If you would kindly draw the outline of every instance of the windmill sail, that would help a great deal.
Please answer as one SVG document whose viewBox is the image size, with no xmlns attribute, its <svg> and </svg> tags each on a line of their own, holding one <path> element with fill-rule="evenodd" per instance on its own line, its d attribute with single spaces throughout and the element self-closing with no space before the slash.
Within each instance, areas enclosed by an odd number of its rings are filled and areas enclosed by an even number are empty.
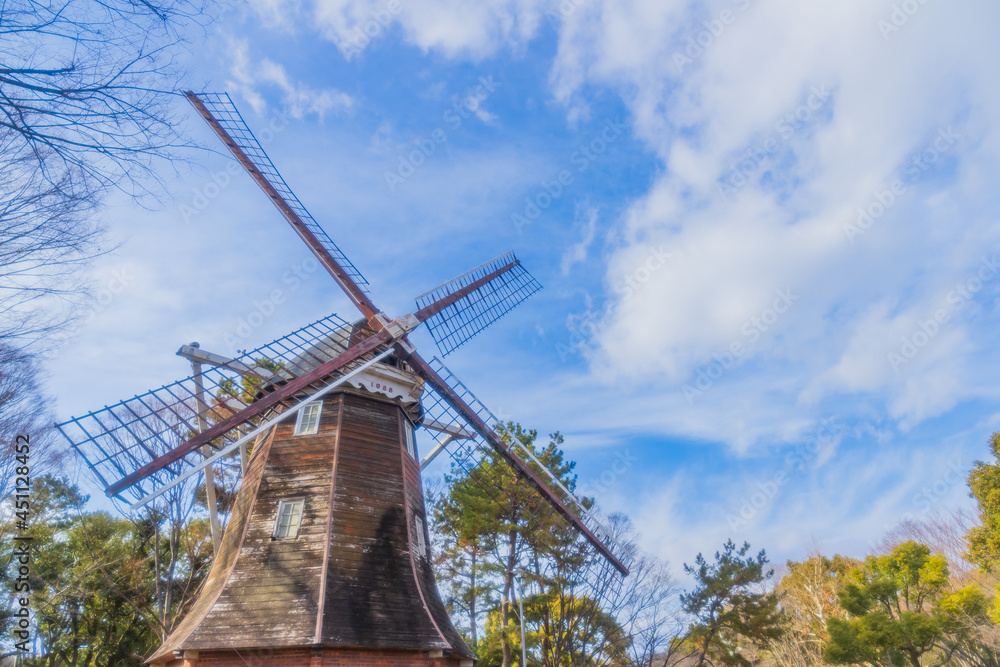
<svg viewBox="0 0 1000 667">
<path fill-rule="evenodd" d="M 198 383 L 192 376 L 57 425 L 100 482 L 115 496 L 126 489 L 132 498 L 141 499 L 202 462 L 192 448 L 125 487 L 120 486 L 121 481 L 172 453 L 199 433 L 199 419 L 216 425 L 230 421 L 232 426 L 206 443 L 217 451 L 235 443 L 250 430 L 301 401 L 302 396 L 318 391 L 335 379 L 370 360 L 378 351 L 364 353 L 335 374 L 319 377 L 291 396 L 284 389 L 297 379 L 309 378 L 319 367 L 346 352 L 351 335 L 359 330 L 335 315 L 331 315 L 261 347 L 236 357 L 237 370 L 224 366 L 205 368 L 201 377 L 203 395 L 199 395 Z M 248 408 L 261 406 L 269 396 L 279 396 L 267 408 L 250 414 Z M 261 374 L 248 374 L 245 368 L 261 368 Z M 284 378 L 279 382 L 261 380 L 261 376 Z"/>
<path fill-rule="evenodd" d="M 274 165 L 226 93 L 195 93 L 188 91 L 185 95 L 302 238 L 369 321 L 377 310 L 368 297 L 368 282 L 312 216 L 292 191 Z"/>
<path fill-rule="evenodd" d="M 453 472 L 484 490 L 483 504 L 511 508 L 553 548 L 530 556 L 577 592 L 598 603 L 616 596 L 631 557 L 585 499 L 581 499 L 439 362 L 426 363 L 408 339 L 409 331 L 424 321 L 444 354 L 450 353 L 541 288 L 512 253 L 507 253 L 417 298 L 417 312 L 392 321 L 371 302 L 364 278 L 293 194 L 227 95 L 186 93 L 189 100 L 262 189 L 362 313 L 364 319 L 352 325 L 333 315 L 232 360 L 190 346 L 180 352 L 198 364 L 196 375 L 57 425 L 112 497 L 127 493 L 142 503 L 163 492 L 186 493 L 179 484 L 252 438 L 258 437 L 235 506 L 209 580 L 195 604 L 205 612 L 191 615 L 190 627 L 176 630 L 160 649 L 165 660 L 184 649 L 237 649 L 254 644 L 265 633 L 294 665 L 302 647 L 361 647 L 380 651 L 388 646 L 426 660 L 428 650 L 465 660 L 472 655 L 455 632 L 437 595 L 426 540 L 426 512 L 413 429 L 417 423 L 450 439 Z M 260 613 L 262 601 L 295 608 L 298 614 Z M 276 617 L 288 619 L 286 637 L 274 637 Z M 409 633 L 415 618 L 425 618 L 426 632 Z M 280 601 L 269 586 L 279 579 L 284 582 Z M 391 638 L 367 632 L 390 625 Z M 278 422 L 298 411 L 296 424 Z M 400 572 L 413 586 L 401 587 Z M 379 624 L 389 614 L 399 622 Z M 304 559 L 304 545 L 315 547 Z M 234 626 L 249 634 L 234 636 Z"/>
<path fill-rule="evenodd" d="M 562 550 L 584 556 L 574 562 L 572 577 L 580 587 L 579 592 L 600 604 L 613 603 L 621 589 L 623 575 L 627 575 L 631 554 L 619 547 L 612 533 L 588 504 L 563 485 L 561 481 L 538 460 L 533 451 L 507 430 L 506 425 L 484 406 L 475 395 L 448 370 L 440 360 L 434 358 L 429 364 L 437 374 L 491 432 L 485 434 L 453 407 L 452 402 L 435 388 L 424 388 L 422 423 L 436 433 L 443 431 L 463 432 L 465 437 L 453 440 L 445 449 L 451 458 L 452 473 L 471 480 L 489 497 L 501 505 L 515 493 L 531 508 L 531 521 L 561 533 L 568 542 Z M 484 472 L 490 464 L 508 465 L 510 473 L 521 477 L 524 483 L 516 490 L 498 483 L 497 477 Z M 508 447 L 508 454 L 501 454 L 490 440 L 495 435 Z M 526 470 L 536 480 L 544 477 L 544 484 L 535 484 L 525 474 Z M 570 509 L 569 517 L 558 508 L 559 504 Z"/>
<path fill-rule="evenodd" d="M 542 501 L 538 511 L 558 514 L 566 523 L 577 531 L 580 539 L 590 543 L 607 563 L 624 575 L 629 573 L 624 554 L 615 553 L 613 536 L 584 502 L 562 484 L 556 475 L 549 471 L 523 443 L 507 431 L 504 423 L 485 407 L 474 394 L 449 371 L 440 360 L 434 359 L 427 365 L 443 383 L 444 388 L 429 380 L 423 402 L 423 423 L 432 424 L 435 431 L 450 430 L 476 436 L 457 440 L 448 451 L 455 465 L 470 475 L 484 458 L 498 456 L 511 466 L 512 470 L 537 492 Z M 501 488 L 490 489 L 496 499 L 509 491 Z M 426 363 L 418 359 L 418 366 Z M 456 398 L 461 405 L 456 408 Z"/>
<path fill-rule="evenodd" d="M 443 355 L 447 355 L 476 335 L 539 290 L 541 286 L 520 263 L 511 251 L 504 254 L 464 274 L 417 297 L 417 318 L 424 321 Z"/>
</svg>

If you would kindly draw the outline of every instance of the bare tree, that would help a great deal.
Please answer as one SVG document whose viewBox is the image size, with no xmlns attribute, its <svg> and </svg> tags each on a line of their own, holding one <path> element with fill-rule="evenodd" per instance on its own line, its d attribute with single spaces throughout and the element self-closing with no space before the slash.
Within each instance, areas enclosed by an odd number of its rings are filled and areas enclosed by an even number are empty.
<svg viewBox="0 0 1000 667">
<path fill-rule="evenodd" d="M 174 47 L 182 40 L 182 31 L 205 14 L 199 0 L 15 0 L 0 6 L 0 126 L 18 135 L 33 153 L 37 166 L 53 184 L 61 182 L 66 172 L 78 170 L 102 186 L 120 184 L 125 178 L 135 183 L 138 173 L 148 173 L 150 158 L 162 156 L 180 142 L 170 115 L 170 92 L 180 72 Z"/>
<path fill-rule="evenodd" d="M 16 469 L 23 464 L 17 460 L 16 452 L 19 444 L 28 444 L 31 475 L 43 475 L 59 466 L 63 450 L 55 444 L 49 402 L 40 389 L 38 379 L 37 363 L 25 353 L 0 343 L 0 500 L 6 500 L 13 491 L 16 481 Z"/>
<path fill-rule="evenodd" d="M 549 567 L 547 573 L 536 564 L 532 565 L 530 580 L 537 592 L 526 601 L 526 616 L 533 633 L 539 637 L 539 663 L 546 666 L 570 664 L 603 667 L 626 665 L 645 667 L 660 664 L 685 626 L 678 601 L 679 588 L 671 575 L 667 564 L 641 550 L 637 531 L 626 515 L 615 512 L 601 521 L 624 561 L 628 563 L 630 574 L 625 578 L 585 547 L 588 562 L 581 567 L 576 559 L 569 561 L 569 568 L 581 571 L 581 577 L 566 571 L 557 573 Z"/>
<path fill-rule="evenodd" d="M 911 540 L 928 545 L 933 552 L 943 554 L 947 559 L 951 570 L 961 581 L 967 578 L 986 579 L 983 572 L 975 565 L 965 560 L 968 549 L 967 537 L 969 530 L 980 523 L 975 513 L 963 508 L 943 511 L 935 510 L 926 513 L 919 518 L 904 520 L 886 533 L 876 546 L 877 553 L 889 553 L 898 545 Z M 991 586 L 996 584 L 997 578 L 991 575 L 985 583 Z"/>
<path fill-rule="evenodd" d="M 80 272 L 99 251 L 100 226 L 89 221 L 101 197 L 77 170 L 64 171 L 59 182 L 51 183 L 35 165 L 35 156 L 15 133 L 7 128 L 0 130 L 0 183 L 0 323 L 0 340 L 24 346 L 37 346 L 72 318 L 71 302 L 87 291 Z"/>
<path fill-rule="evenodd" d="M 94 217 L 109 189 L 115 188 L 136 196 L 161 192 L 158 166 L 180 158 L 186 143 L 176 130 L 174 89 L 182 73 L 177 56 L 184 29 L 197 25 L 205 14 L 203 0 L 14 0 L 0 4 L 0 341 L 19 346 L 36 345 L 72 319 L 74 299 L 86 294 L 83 268 L 101 251 L 102 229 Z"/>
<path fill-rule="evenodd" d="M 680 588 L 671 574 L 668 564 L 649 554 L 643 552 L 639 546 L 639 535 L 629 518 L 625 514 L 615 513 L 608 517 L 606 526 L 630 563 L 630 574 L 622 582 L 622 588 L 611 600 L 608 611 L 614 615 L 629 637 L 628 649 L 630 662 L 638 667 L 651 667 L 655 664 L 662 664 L 677 644 L 677 639 L 685 630 L 686 620 L 682 615 L 679 599 Z"/>
</svg>

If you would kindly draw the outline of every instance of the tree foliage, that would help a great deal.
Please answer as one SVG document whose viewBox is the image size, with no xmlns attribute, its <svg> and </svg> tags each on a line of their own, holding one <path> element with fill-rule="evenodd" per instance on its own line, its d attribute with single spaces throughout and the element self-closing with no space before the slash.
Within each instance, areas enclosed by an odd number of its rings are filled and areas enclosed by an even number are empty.
<svg viewBox="0 0 1000 667">
<path fill-rule="evenodd" d="M 842 664 L 897 665 L 906 663 L 914 667 L 945 662 L 975 639 L 966 632 L 966 618 L 985 619 L 987 604 L 983 591 L 971 586 L 948 593 L 949 575 L 946 559 L 939 554 L 932 554 L 928 546 L 907 541 L 896 547 L 890 554 L 868 557 L 863 566 L 850 571 L 850 580 L 838 594 L 840 605 L 851 617 L 847 620 L 832 618 L 826 624 L 830 637 L 824 656 L 829 663 Z"/>
<path fill-rule="evenodd" d="M 137 522 L 113 517 L 105 512 L 83 510 L 87 499 L 76 486 L 61 478 L 43 475 L 33 480 L 31 525 L 22 535 L 32 538 L 31 587 L 32 634 L 38 643 L 29 664 L 49 666 L 72 665 L 87 667 L 115 665 L 139 667 L 185 612 L 211 558 L 211 541 L 205 520 L 165 528 L 177 538 L 163 537 L 162 517 L 152 514 Z M 16 561 L 6 566 L 0 587 L 9 601 L 18 597 L 10 568 L 17 566 Z M 7 520 L 0 531 L 0 540 L 8 552 L 15 527 Z M 10 604 L 4 622 L 9 625 Z"/>
<path fill-rule="evenodd" d="M 604 523 L 624 556 L 630 560 L 632 572 L 615 596 L 604 594 L 618 576 L 598 567 L 604 561 L 501 457 L 488 455 L 467 466 L 461 456 L 446 477 L 447 491 L 430 494 L 437 559 L 447 602 L 458 626 L 473 643 L 482 664 L 507 667 L 519 661 L 521 623 L 527 636 L 528 663 L 554 667 L 565 665 L 617 666 L 631 663 L 632 655 L 646 662 L 669 642 L 666 629 L 676 618 L 675 585 L 665 565 L 638 552 L 634 530 L 624 515 L 611 515 Z M 537 443 L 537 432 L 509 422 L 499 429 L 504 436 L 514 438 L 558 478 L 560 485 L 572 494 L 576 489 L 575 463 L 563 456 L 561 435 L 553 433 L 544 447 Z M 523 594 L 525 619 L 519 619 L 518 596 Z M 593 510 L 593 499 L 581 499 L 585 507 Z M 559 495 L 565 494 L 558 485 L 551 485 Z"/>
<path fill-rule="evenodd" d="M 1000 464 L 977 461 L 968 478 L 968 483 L 971 494 L 978 503 L 981 525 L 971 529 L 968 534 L 968 559 L 988 571 L 994 570 L 1000 562 Z M 990 443 L 990 448 L 995 460 L 1000 459 L 1000 432 L 993 434 Z"/>
<path fill-rule="evenodd" d="M 479 586 L 488 578 L 499 588 L 499 614 L 502 663 L 505 667 L 512 663 L 513 650 L 509 637 L 515 576 L 519 572 L 534 568 L 536 581 L 544 581 L 541 570 L 546 569 L 550 579 L 582 565 L 582 554 L 572 547 L 574 537 L 557 517 L 553 516 L 546 501 L 518 475 L 506 461 L 497 455 L 487 455 L 469 468 L 456 464 L 446 478 L 449 489 L 433 509 L 434 527 L 445 537 L 446 548 L 458 558 L 471 561 L 471 554 L 481 554 Z M 554 433 L 545 447 L 536 448 L 537 432 L 509 422 L 502 430 L 528 448 L 571 492 L 575 487 L 574 464 L 564 460 L 561 450 L 562 436 Z M 452 599 L 465 599 L 467 606 L 487 611 L 489 602 L 484 598 L 480 604 L 476 581 L 470 578 L 468 586 L 463 585 L 456 589 Z M 467 627 L 471 636 L 479 620 L 473 614 Z"/>
<path fill-rule="evenodd" d="M 785 633 L 785 618 L 779 607 L 779 596 L 774 592 L 765 592 L 764 587 L 774 574 L 762 549 L 756 556 L 749 556 L 750 544 L 746 542 L 739 548 L 729 539 L 721 552 L 716 552 L 714 562 L 709 562 L 702 554 L 698 554 L 694 566 L 684 565 L 685 571 L 696 579 L 695 589 L 680 596 L 683 608 L 693 619 L 686 640 L 694 648 L 695 665 L 714 664 L 748 667 L 754 663 L 743 654 L 742 643 L 758 648 L 766 648 Z"/>
</svg>

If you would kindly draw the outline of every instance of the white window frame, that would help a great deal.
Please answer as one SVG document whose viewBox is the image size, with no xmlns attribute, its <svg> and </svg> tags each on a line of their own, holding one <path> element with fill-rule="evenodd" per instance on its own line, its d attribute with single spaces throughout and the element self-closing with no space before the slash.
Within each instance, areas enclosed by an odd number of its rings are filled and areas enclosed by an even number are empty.
<svg viewBox="0 0 1000 667">
<path fill-rule="evenodd" d="M 300 529 L 305 507 L 304 505 L 305 499 L 302 497 L 279 500 L 277 512 L 272 533 L 272 539 L 278 540 L 283 539 L 296 539 Z M 296 504 L 299 505 L 298 519 L 295 523 L 288 523 L 289 533 L 281 535 L 281 524 L 282 518 L 286 513 L 286 508 L 293 508 Z M 287 513 L 289 516 L 293 516 L 293 510 L 289 509 Z"/>
<path fill-rule="evenodd" d="M 424 534 L 424 524 L 423 519 L 420 515 L 415 513 L 413 522 L 415 535 L 414 545 L 417 552 L 417 556 L 421 558 L 427 558 L 427 546 Z"/>
<path fill-rule="evenodd" d="M 294 431 L 294 436 L 307 435 L 314 435 L 318 433 L 320 420 L 322 413 L 322 401 L 315 401 L 306 404 L 296 415 L 296 421 Z M 314 422 L 311 414 L 308 418 L 306 415 L 311 412 L 314 407 L 315 409 Z"/>
<path fill-rule="evenodd" d="M 407 451 L 411 457 L 415 460 L 417 459 L 417 453 L 415 445 L 415 435 L 412 426 L 408 421 L 404 421 L 403 428 Z"/>
</svg>

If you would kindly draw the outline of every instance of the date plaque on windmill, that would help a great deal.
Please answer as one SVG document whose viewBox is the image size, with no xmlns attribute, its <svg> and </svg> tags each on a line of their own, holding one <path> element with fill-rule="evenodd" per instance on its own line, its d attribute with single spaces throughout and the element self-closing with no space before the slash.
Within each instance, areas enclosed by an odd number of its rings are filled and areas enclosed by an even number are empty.
<svg viewBox="0 0 1000 667">
<path fill-rule="evenodd" d="M 538 495 L 535 504 L 576 537 L 595 588 L 587 593 L 596 601 L 614 595 L 628 566 L 601 521 L 524 447 L 439 360 L 425 361 L 407 335 L 424 322 L 444 355 L 452 352 L 541 288 L 512 253 L 506 253 L 418 297 L 416 312 L 392 319 L 373 305 L 365 279 L 293 194 L 227 95 L 186 93 L 190 101 L 358 309 L 362 319 L 351 323 L 332 315 L 232 359 L 189 345 L 177 352 L 192 361 L 192 376 L 57 425 L 112 499 L 131 501 L 132 512 L 190 492 L 201 477 L 210 486 L 214 467 L 241 453 L 241 477 L 210 571 L 188 612 L 146 662 L 157 666 L 290 665 L 471 665 L 475 657 L 451 622 L 437 590 L 429 548 L 420 462 L 414 432 L 419 428 L 440 442 L 424 462 L 447 450 L 454 465 L 469 471 L 487 456 L 506 465 Z M 489 492 L 499 499 L 507 490 L 493 487 Z M 214 495 L 207 508 L 215 522 Z"/>
</svg>

